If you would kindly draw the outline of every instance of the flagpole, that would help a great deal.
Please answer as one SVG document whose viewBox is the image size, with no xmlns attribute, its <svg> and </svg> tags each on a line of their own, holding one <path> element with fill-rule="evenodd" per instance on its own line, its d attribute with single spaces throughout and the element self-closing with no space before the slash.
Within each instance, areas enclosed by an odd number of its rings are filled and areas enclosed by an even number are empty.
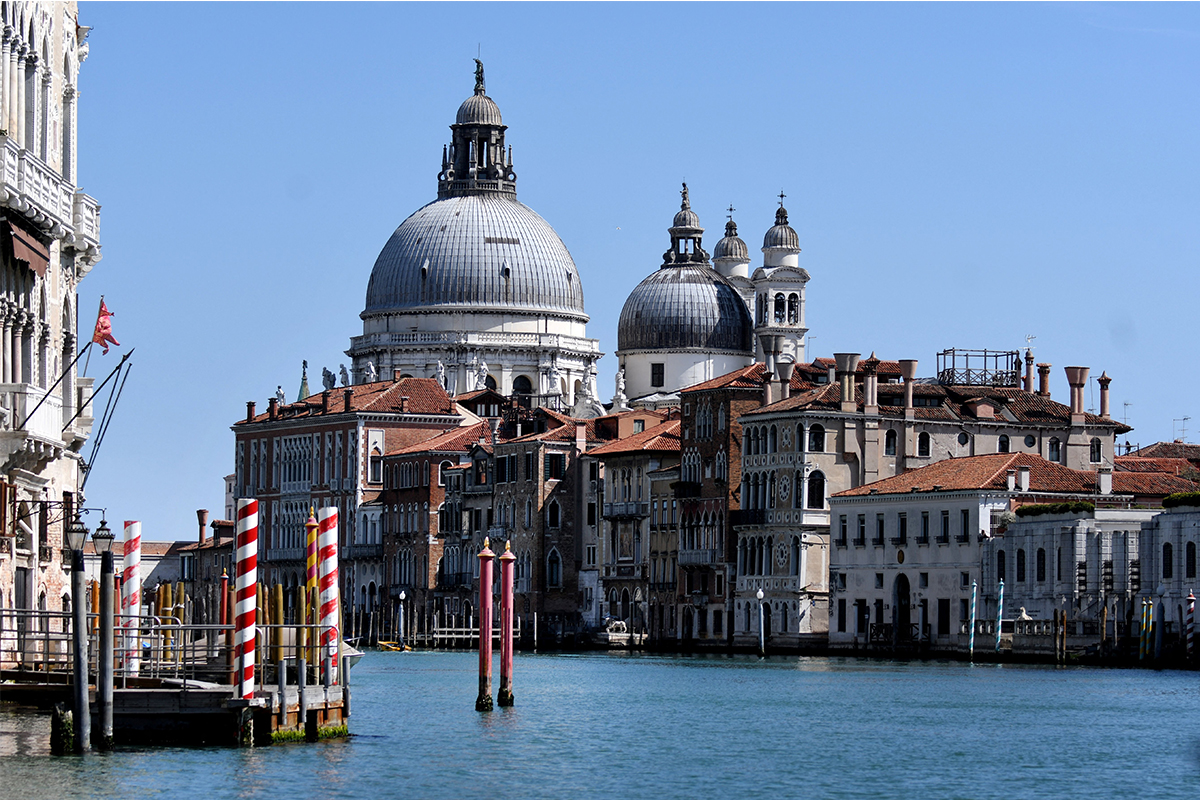
<svg viewBox="0 0 1200 800">
<path fill-rule="evenodd" d="M 107 377 L 93 391 L 93 395 L 101 390 L 113 377 L 121 368 L 125 362 L 133 353 L 135 349 L 132 349 L 122 357 L 121 361 Z M 62 430 L 65 431 L 82 413 L 84 407 L 88 404 L 82 404 L 70 420 L 63 425 Z"/>
<path fill-rule="evenodd" d="M 86 360 L 85 361 L 85 365 L 80 377 L 86 377 L 86 373 L 90 360 L 90 351 Z M 104 296 L 101 294 L 97 315 L 98 320 L 104 305 Z M 90 349 L 90 342 L 89 347 Z"/>
<path fill-rule="evenodd" d="M 71 369 L 84 354 L 90 350 L 92 342 L 89 342 L 84 349 L 79 352 L 71 363 L 46 392 L 33 409 L 26 416 L 20 425 L 14 426 L 13 430 L 21 430 L 28 421 L 54 391 L 62 382 L 69 373 Z"/>
</svg>

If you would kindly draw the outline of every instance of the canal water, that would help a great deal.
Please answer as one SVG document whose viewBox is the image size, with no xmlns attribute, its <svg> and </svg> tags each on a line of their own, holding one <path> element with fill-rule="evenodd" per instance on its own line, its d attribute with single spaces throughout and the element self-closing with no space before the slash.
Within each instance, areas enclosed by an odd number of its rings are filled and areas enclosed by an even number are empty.
<svg viewBox="0 0 1200 800">
<path fill-rule="evenodd" d="M 517 655 L 514 708 L 475 713 L 477 655 L 470 653 L 371 653 L 355 669 L 350 740 L 254 749 L 143 749 L 71 759 L 45 755 L 45 718 L 0 711 L 0 793 L 7 798 L 203 797 L 208 798 L 654 798 L 982 798 L 1103 797 L 1194 798 L 1200 788 L 1200 674 L 1176 672 L 822 658 L 684 657 L 616 654 Z"/>
</svg>

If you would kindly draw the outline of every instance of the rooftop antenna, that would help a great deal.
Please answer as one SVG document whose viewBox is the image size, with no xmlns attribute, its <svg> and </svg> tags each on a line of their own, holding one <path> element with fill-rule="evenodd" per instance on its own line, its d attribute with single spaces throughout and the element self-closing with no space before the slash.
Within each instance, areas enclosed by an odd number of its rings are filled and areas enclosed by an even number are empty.
<svg viewBox="0 0 1200 800">
<path fill-rule="evenodd" d="M 1184 443 L 1186 443 L 1186 424 L 1191 418 L 1185 415 L 1181 418 L 1173 419 L 1173 435 L 1174 433 L 1174 422 L 1180 422 L 1180 440 Z"/>
<path fill-rule="evenodd" d="M 1032 341 L 1037 338 L 1036 335 L 1030 334 L 1025 335 L 1026 349 L 1029 350 L 1035 349 L 1035 346 L 1032 345 Z"/>
<path fill-rule="evenodd" d="M 1123 423 L 1127 425 L 1128 423 L 1128 409 L 1132 403 L 1128 401 L 1123 401 Z"/>
</svg>

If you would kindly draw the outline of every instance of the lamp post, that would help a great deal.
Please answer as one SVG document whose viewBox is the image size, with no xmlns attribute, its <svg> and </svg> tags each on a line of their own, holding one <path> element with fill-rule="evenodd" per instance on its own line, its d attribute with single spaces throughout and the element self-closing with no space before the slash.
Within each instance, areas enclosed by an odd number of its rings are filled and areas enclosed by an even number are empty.
<svg viewBox="0 0 1200 800">
<path fill-rule="evenodd" d="M 404 608 L 406 597 L 406 592 L 402 590 L 399 595 L 399 605 L 398 614 L 400 646 L 403 648 L 405 645 Z"/>
<path fill-rule="evenodd" d="M 756 592 L 759 608 L 759 652 L 760 656 L 765 656 L 765 639 L 764 616 L 764 593 L 761 588 Z"/>
<path fill-rule="evenodd" d="M 77 513 L 65 527 L 64 536 L 67 548 L 71 553 L 72 640 L 73 654 L 74 744 L 77 753 L 84 753 L 90 750 L 90 723 L 87 639 L 86 631 L 85 572 L 83 547 L 89 532 Z"/>
<path fill-rule="evenodd" d="M 101 557 L 99 610 L 100 614 L 97 679 L 97 709 L 99 717 L 99 731 L 96 744 L 99 749 L 112 749 L 114 740 L 113 723 L 114 661 L 114 560 L 112 549 L 115 537 L 104 518 L 92 536 L 94 547 Z"/>
</svg>

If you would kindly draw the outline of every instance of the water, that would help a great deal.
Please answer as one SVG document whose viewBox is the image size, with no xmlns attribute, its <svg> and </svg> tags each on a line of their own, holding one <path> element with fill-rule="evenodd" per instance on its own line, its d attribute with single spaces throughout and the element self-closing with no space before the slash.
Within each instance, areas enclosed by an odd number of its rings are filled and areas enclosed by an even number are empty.
<svg viewBox="0 0 1200 800">
<path fill-rule="evenodd" d="M 36 755 L 45 719 L 0 712 L 0 785 L 6 798 L 76 797 L 337 798 L 672 798 L 787 797 L 852 798 L 1194 797 L 1200 785 L 1200 677 L 1193 673 L 818 658 L 678 657 L 601 654 L 516 656 L 516 707 L 483 714 L 474 711 L 477 657 L 471 653 L 371 653 L 355 669 L 351 740 L 250 749 L 184 749 L 130 750 L 78 759 Z"/>
</svg>

